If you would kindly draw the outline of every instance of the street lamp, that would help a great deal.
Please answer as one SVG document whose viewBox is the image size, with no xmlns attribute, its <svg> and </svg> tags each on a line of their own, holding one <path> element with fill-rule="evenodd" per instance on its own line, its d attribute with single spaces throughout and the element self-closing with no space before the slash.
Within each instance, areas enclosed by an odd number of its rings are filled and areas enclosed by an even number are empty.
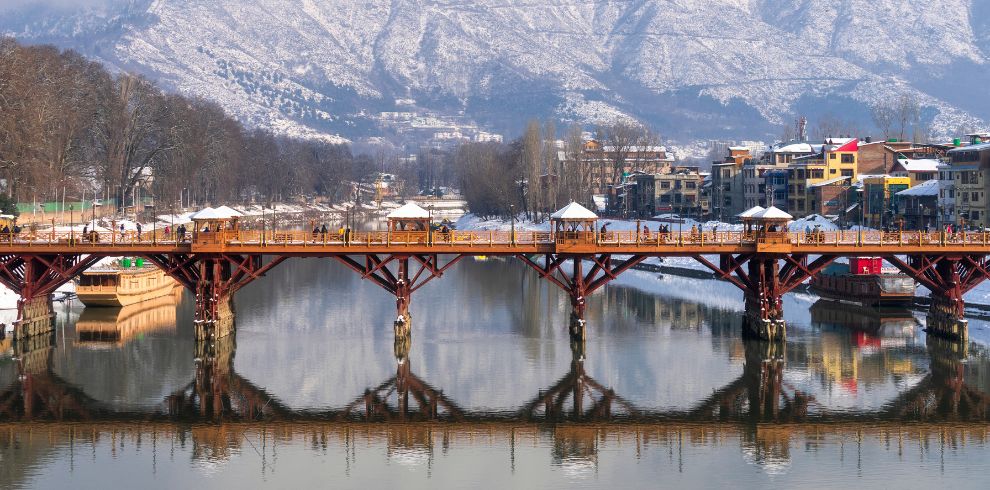
<svg viewBox="0 0 990 490">
<path fill-rule="evenodd" d="M 514 205 L 510 204 L 511 225 L 510 228 L 510 244 L 513 245 L 515 244 L 515 218 Z"/>
</svg>

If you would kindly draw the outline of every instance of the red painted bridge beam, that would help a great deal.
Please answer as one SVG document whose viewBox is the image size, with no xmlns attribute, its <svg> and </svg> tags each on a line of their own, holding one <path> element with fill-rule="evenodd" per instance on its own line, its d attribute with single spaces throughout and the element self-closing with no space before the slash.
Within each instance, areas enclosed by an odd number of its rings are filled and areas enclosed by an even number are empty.
<svg viewBox="0 0 990 490">
<path fill-rule="evenodd" d="M 441 277 L 443 273 L 462 259 L 465 255 L 455 255 L 445 263 L 442 262 L 439 254 L 396 254 L 384 256 L 377 254 L 364 254 L 360 255 L 335 255 L 331 257 L 364 277 L 396 297 L 397 318 L 394 324 L 396 337 L 406 337 L 411 332 L 411 318 L 410 309 L 412 294 L 434 279 Z"/>
<path fill-rule="evenodd" d="M 619 275 L 645 260 L 646 256 L 634 255 L 620 261 L 614 261 L 611 254 L 544 254 L 544 259 L 542 264 L 524 254 L 517 254 L 516 258 L 558 287 L 570 296 L 572 307 L 570 326 L 570 332 L 573 340 L 583 340 L 585 336 L 585 320 L 586 298 L 613 280 Z M 571 260 L 571 271 L 568 275 L 564 268 L 564 264 Z M 584 262 L 592 262 L 591 269 L 584 273 Z"/>
<path fill-rule="evenodd" d="M 714 264 L 701 255 L 694 255 L 693 258 L 714 272 L 717 277 L 728 281 L 742 290 L 745 297 L 746 319 L 743 330 L 765 340 L 779 340 L 784 338 L 785 332 L 783 317 L 782 296 L 818 273 L 838 257 L 833 255 L 821 255 L 809 264 L 807 254 L 773 254 L 753 253 L 740 255 L 724 254 L 720 255 L 719 265 Z"/>
<path fill-rule="evenodd" d="M 931 291 L 931 300 L 927 322 L 927 331 L 931 334 L 965 342 L 968 340 L 968 327 L 965 317 L 965 304 L 963 295 L 990 277 L 990 261 L 986 255 L 978 254 L 920 254 L 907 256 L 906 260 L 896 256 L 885 257 L 887 261 Z"/>
</svg>

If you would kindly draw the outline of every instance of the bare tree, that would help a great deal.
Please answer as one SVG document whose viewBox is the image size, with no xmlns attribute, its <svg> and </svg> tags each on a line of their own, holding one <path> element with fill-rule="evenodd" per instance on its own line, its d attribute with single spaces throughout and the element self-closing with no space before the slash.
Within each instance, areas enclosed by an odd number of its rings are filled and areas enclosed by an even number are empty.
<svg viewBox="0 0 990 490">
<path fill-rule="evenodd" d="M 875 125 L 882 134 L 885 141 L 890 138 L 891 131 L 896 115 L 895 110 L 890 104 L 885 101 L 881 101 L 872 107 L 871 112 L 872 118 Z"/>
<path fill-rule="evenodd" d="M 920 106 L 916 97 L 908 94 L 903 94 L 898 100 L 895 108 L 899 139 L 904 140 L 907 131 L 909 127 L 917 125 L 920 121 Z"/>
</svg>

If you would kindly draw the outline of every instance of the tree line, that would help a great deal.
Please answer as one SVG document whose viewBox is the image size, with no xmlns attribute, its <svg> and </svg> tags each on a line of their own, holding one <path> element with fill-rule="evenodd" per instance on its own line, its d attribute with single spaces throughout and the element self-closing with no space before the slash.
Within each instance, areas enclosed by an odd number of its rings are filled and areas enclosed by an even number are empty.
<svg viewBox="0 0 990 490">
<path fill-rule="evenodd" d="M 622 174 L 630 165 L 629 161 L 641 148 L 659 145 L 660 136 L 647 127 L 633 123 L 622 122 L 596 127 L 593 135 L 588 135 L 580 124 L 568 126 L 560 139 L 554 121 L 541 123 L 535 120 L 528 123 L 522 135 L 508 144 L 492 143 L 466 143 L 459 146 L 453 156 L 451 167 L 455 171 L 468 207 L 474 214 L 485 217 L 508 217 L 512 212 L 525 214 L 527 218 L 539 221 L 546 218 L 549 214 L 573 201 L 594 210 L 593 194 L 599 193 L 601 186 L 621 184 Z M 606 153 L 585 152 L 585 145 L 589 136 L 611 149 Z"/>
<path fill-rule="evenodd" d="M 354 156 L 349 146 L 277 136 L 266 130 L 249 130 L 210 101 L 166 92 L 145 78 L 131 73 L 113 73 L 73 51 L 62 51 L 50 46 L 26 46 L 4 37 L 0 41 L 0 177 L 4 182 L 3 195 L 21 202 L 53 200 L 68 193 L 70 200 L 86 195 L 105 196 L 116 202 L 130 202 L 135 189 L 146 186 L 157 200 L 176 204 L 183 197 L 197 203 L 218 202 L 281 201 L 303 196 L 349 197 L 349 181 L 358 181 L 376 168 L 371 156 Z"/>
</svg>

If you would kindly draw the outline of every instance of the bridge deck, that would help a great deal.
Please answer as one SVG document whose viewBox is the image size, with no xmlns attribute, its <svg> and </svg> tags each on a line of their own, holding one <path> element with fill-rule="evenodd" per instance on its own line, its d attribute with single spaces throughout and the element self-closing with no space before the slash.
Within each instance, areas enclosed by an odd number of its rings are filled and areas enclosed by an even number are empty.
<svg viewBox="0 0 990 490">
<path fill-rule="evenodd" d="M 315 234 L 303 231 L 228 231 L 216 233 L 199 233 L 178 239 L 159 230 L 138 235 L 134 233 L 91 233 L 84 237 L 77 233 L 21 234 L 17 236 L 0 236 L 0 254 L 45 253 L 70 253 L 118 255 L 185 253 L 232 253 L 298 256 L 322 256 L 356 254 L 443 254 L 500 255 L 556 253 L 561 254 L 629 254 L 655 256 L 688 256 L 702 254 L 780 253 L 846 255 L 886 255 L 940 253 L 990 254 L 990 232 L 977 233 L 844 231 L 812 233 L 779 233 L 760 237 L 733 231 L 722 232 L 649 234 L 626 231 L 599 233 L 569 233 L 484 231 L 422 232 L 354 232 L 345 240 L 337 234 Z"/>
</svg>

